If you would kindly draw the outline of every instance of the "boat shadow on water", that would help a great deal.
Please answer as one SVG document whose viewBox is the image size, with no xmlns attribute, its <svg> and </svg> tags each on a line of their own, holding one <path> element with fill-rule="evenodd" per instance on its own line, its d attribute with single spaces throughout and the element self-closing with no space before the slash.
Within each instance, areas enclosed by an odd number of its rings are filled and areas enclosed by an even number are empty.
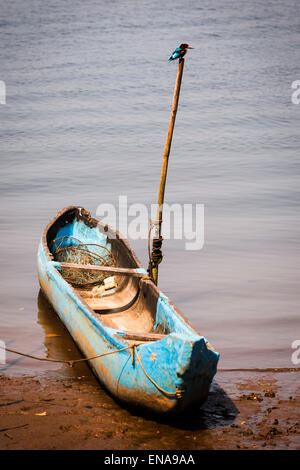
<svg viewBox="0 0 300 470">
<path fill-rule="evenodd" d="M 168 424 L 181 429 L 192 430 L 210 429 L 227 426 L 233 423 L 239 411 L 225 391 L 213 380 L 209 393 L 208 398 L 202 406 L 195 407 L 190 411 L 178 416 L 167 416 L 145 412 L 144 410 L 132 407 L 120 402 L 118 404 L 132 415 L 138 416 L 150 421 L 154 421 L 164 424 Z M 45 338 L 44 343 L 47 349 L 47 355 L 49 359 L 60 358 L 63 360 L 78 359 L 82 358 L 82 354 L 77 347 L 69 333 L 45 297 L 40 289 L 37 300 L 38 312 L 38 322 L 43 328 L 45 332 Z M 97 387 L 101 387 L 112 400 L 116 403 L 117 401 L 103 386 L 94 375 L 87 363 L 81 362 L 71 369 L 67 364 L 62 364 L 57 367 L 59 374 L 63 377 L 73 377 L 84 376 L 90 379 Z"/>
</svg>

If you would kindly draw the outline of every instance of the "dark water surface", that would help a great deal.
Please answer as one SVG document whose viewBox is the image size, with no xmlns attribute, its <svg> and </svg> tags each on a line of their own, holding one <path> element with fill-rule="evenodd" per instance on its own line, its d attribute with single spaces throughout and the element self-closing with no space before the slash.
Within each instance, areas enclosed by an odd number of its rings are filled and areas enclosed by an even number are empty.
<svg viewBox="0 0 300 470">
<path fill-rule="evenodd" d="M 291 103 L 292 82 L 300 78 L 300 5 L 298 1 L 177 1 L 70 1 L 1 1 L 0 26 L 1 50 L 1 78 L 7 86 L 6 105 L 0 104 L 1 134 L 0 166 L 1 306 L 0 338 L 9 347 L 44 356 L 76 353 L 68 337 L 40 297 L 36 269 L 36 253 L 42 230 L 59 209 L 67 205 L 83 205 L 95 215 L 97 207 L 102 202 L 117 204 L 119 195 L 127 195 L 129 203 L 140 202 L 149 205 L 156 202 L 164 142 L 167 130 L 177 64 L 167 62 L 166 57 L 183 41 L 196 47 L 187 56 L 170 162 L 165 201 L 169 203 L 202 203 L 205 207 L 205 245 L 201 251 L 185 251 L 184 241 L 172 240 L 164 242 L 164 260 L 159 273 L 159 286 L 221 354 L 220 367 L 291 367 L 291 343 L 300 337 L 299 312 L 299 227 L 300 106 Z M 8 373 L 38 372 L 59 367 L 9 356 L 14 362 L 1 368 Z M 147 264 L 146 241 L 129 241 L 143 263 Z M 58 337 L 44 336 L 53 333 L 62 334 Z"/>
</svg>

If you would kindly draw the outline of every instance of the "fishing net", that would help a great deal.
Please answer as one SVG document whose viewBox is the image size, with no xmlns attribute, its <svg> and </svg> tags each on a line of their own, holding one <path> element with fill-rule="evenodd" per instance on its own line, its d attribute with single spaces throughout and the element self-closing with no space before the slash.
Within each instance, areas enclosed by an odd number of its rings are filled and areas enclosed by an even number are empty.
<svg viewBox="0 0 300 470">
<path fill-rule="evenodd" d="M 106 246 L 92 243 L 83 243 L 79 240 L 71 236 L 65 236 L 53 240 L 53 253 L 57 261 L 77 264 L 105 266 L 116 266 L 115 259 L 111 251 L 110 252 Z M 106 278 L 110 277 L 111 273 L 101 272 L 97 273 L 79 269 L 73 270 L 61 267 L 61 273 L 66 281 L 76 286 L 84 286 L 102 284 Z"/>
</svg>

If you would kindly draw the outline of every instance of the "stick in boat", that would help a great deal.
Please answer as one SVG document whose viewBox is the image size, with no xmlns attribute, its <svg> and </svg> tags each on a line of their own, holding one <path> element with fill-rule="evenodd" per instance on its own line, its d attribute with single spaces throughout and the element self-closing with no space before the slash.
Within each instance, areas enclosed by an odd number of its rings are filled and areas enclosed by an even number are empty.
<svg viewBox="0 0 300 470">
<path fill-rule="evenodd" d="M 145 273 L 140 272 L 136 269 L 132 268 L 122 268 L 120 267 L 106 266 L 88 265 L 71 263 L 61 262 L 54 262 L 57 266 L 64 269 L 75 270 L 79 270 L 93 272 L 105 272 L 113 274 L 129 275 L 142 278 L 149 277 Z"/>
<path fill-rule="evenodd" d="M 158 225 L 158 229 L 154 235 L 153 239 L 152 252 L 148 271 L 154 282 L 157 286 L 158 278 L 158 265 L 162 259 L 162 254 L 160 249 L 162 244 L 161 231 L 165 187 L 167 174 L 168 163 L 172 139 L 176 116 L 178 105 L 181 84 L 184 65 L 184 58 L 179 58 L 177 77 L 175 86 L 169 126 L 164 150 L 162 167 L 159 191 L 158 200 L 157 218 L 156 222 Z"/>
</svg>

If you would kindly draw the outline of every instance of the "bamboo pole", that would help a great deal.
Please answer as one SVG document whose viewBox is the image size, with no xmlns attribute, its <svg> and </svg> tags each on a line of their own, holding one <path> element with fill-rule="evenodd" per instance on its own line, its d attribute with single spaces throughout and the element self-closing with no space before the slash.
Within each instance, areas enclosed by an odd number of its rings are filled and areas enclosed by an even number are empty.
<svg viewBox="0 0 300 470">
<path fill-rule="evenodd" d="M 158 265 L 162 258 L 160 249 L 162 241 L 161 232 L 163 209 L 164 198 L 168 164 L 172 140 L 173 133 L 177 111 L 184 65 L 184 58 L 179 58 L 177 77 L 174 92 L 170 121 L 166 141 L 163 155 L 163 159 L 159 190 L 158 199 L 157 219 L 155 223 L 158 223 L 158 228 L 153 238 L 152 254 L 149 266 L 150 275 L 157 286 L 158 279 Z M 158 261 L 153 260 L 153 254 L 159 252 Z M 158 244 L 156 240 L 161 240 Z"/>
</svg>

